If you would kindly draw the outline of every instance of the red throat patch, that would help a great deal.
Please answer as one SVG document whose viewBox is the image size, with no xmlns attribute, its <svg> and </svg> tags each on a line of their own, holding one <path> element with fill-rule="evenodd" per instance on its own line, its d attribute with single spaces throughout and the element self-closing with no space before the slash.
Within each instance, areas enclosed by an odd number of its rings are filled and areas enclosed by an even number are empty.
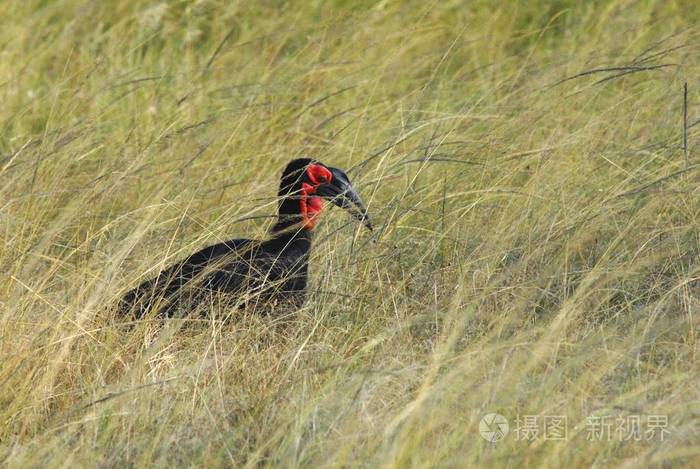
<svg viewBox="0 0 700 469">
<path fill-rule="evenodd" d="M 320 197 L 312 196 L 318 185 L 330 182 L 333 176 L 329 169 L 319 164 L 312 164 L 307 167 L 306 173 L 312 184 L 302 183 L 300 206 L 304 227 L 309 230 L 313 229 L 319 218 L 320 213 L 323 209 L 323 202 Z"/>
<path fill-rule="evenodd" d="M 305 229 L 309 230 L 313 229 L 318 220 L 320 214 L 323 208 L 323 202 L 321 198 L 312 195 L 315 191 L 315 187 L 307 183 L 302 183 L 300 205 L 301 212 Z"/>
</svg>

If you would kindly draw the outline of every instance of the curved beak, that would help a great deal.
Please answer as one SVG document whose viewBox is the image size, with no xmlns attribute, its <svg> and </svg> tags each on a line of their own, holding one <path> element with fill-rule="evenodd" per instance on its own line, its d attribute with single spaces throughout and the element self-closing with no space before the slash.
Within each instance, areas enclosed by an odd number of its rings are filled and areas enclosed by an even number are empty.
<svg viewBox="0 0 700 469">
<path fill-rule="evenodd" d="M 332 174 L 332 178 L 331 182 L 318 186 L 315 193 L 323 198 L 332 202 L 337 206 L 349 211 L 357 220 L 361 222 L 372 232 L 372 225 L 366 208 L 360 197 L 352 186 L 346 174 L 342 171 L 336 168 L 327 167 Z"/>
</svg>

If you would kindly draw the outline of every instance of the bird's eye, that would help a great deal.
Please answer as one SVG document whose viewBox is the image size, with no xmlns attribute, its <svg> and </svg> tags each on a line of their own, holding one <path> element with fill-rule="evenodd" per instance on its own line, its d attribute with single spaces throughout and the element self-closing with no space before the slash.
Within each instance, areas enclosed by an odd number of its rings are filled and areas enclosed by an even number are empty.
<svg viewBox="0 0 700 469">
<path fill-rule="evenodd" d="M 332 178 L 331 172 L 324 167 L 318 165 L 310 165 L 307 171 L 307 176 L 310 182 L 315 185 L 325 184 L 329 183 Z"/>
</svg>

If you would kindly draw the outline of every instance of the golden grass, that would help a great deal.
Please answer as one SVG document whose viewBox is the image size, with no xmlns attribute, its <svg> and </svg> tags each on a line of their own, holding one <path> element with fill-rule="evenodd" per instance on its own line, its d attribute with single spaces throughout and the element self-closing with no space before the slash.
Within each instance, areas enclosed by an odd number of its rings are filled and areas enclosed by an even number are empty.
<svg viewBox="0 0 700 469">
<path fill-rule="evenodd" d="M 697 8 L 692 1 L 528 2 L 509 4 L 446 2 L 259 2 L 9 1 L 0 17 L 0 308 L 0 462 L 11 467 L 96 465 L 365 466 L 584 466 L 691 465 L 699 460 L 700 370 L 697 360 L 699 290 L 697 125 L 689 128 L 689 167 L 682 148 L 682 84 L 688 80 L 690 124 L 700 116 Z M 234 311 L 235 320 L 145 321 L 128 325 L 109 308 L 129 288 L 201 246 L 233 237 L 264 235 L 273 213 L 279 173 L 290 158 L 307 154 L 348 171 L 379 227 L 368 236 L 338 210 L 329 210 L 316 232 L 310 300 L 293 318 L 283 321 Z M 591 419 L 667 416 L 666 438 L 590 438 Z M 517 417 L 566 416 L 568 433 L 565 440 L 516 439 Z M 492 444 L 479 437 L 479 420 L 490 411 L 506 416 L 511 433 Z"/>
</svg>

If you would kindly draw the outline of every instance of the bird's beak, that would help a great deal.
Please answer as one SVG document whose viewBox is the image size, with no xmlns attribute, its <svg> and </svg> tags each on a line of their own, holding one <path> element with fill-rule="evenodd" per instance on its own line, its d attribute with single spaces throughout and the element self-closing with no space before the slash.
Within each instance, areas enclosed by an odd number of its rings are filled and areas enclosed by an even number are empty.
<svg viewBox="0 0 700 469">
<path fill-rule="evenodd" d="M 328 183 L 319 185 L 314 193 L 332 202 L 336 205 L 349 211 L 357 220 L 361 222 L 371 231 L 372 225 L 366 208 L 360 197 L 352 186 L 346 174 L 342 171 L 336 168 L 327 167 L 332 174 L 332 180 Z"/>
</svg>

